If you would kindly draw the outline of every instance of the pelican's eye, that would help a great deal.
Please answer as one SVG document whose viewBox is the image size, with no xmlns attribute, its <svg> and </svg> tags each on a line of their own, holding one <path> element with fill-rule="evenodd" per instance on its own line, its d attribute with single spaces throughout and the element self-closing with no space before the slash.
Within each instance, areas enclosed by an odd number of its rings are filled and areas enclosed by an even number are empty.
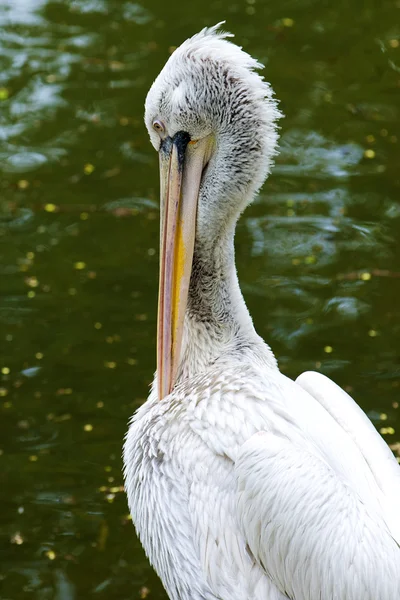
<svg viewBox="0 0 400 600">
<path fill-rule="evenodd" d="M 159 120 L 156 120 L 153 122 L 153 126 L 154 130 L 161 134 L 165 133 L 165 128 L 163 123 Z"/>
</svg>

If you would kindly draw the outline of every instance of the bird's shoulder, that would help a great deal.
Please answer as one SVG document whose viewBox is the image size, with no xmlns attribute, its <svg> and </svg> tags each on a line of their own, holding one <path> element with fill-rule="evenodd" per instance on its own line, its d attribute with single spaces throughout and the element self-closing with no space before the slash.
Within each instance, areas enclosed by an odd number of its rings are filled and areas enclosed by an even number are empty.
<svg viewBox="0 0 400 600">
<path fill-rule="evenodd" d="M 298 427 L 286 406 L 282 386 L 281 375 L 277 369 L 267 373 L 258 365 L 239 360 L 229 365 L 218 365 L 179 384 L 170 395 L 160 402 L 153 390 L 148 399 L 133 416 L 128 435 L 137 446 L 146 446 L 147 450 L 154 453 L 159 452 L 162 447 L 172 455 L 177 456 L 177 451 L 183 447 L 200 448 L 205 454 L 208 449 L 213 455 L 226 457 L 234 461 L 240 446 L 258 431 L 269 430 L 284 434 Z"/>
</svg>

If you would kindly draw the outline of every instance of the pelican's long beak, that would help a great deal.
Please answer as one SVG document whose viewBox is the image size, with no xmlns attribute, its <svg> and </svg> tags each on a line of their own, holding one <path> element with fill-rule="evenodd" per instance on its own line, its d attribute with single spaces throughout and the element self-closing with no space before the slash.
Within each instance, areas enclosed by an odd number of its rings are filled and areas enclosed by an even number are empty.
<svg viewBox="0 0 400 600">
<path fill-rule="evenodd" d="M 198 197 L 203 169 L 209 157 L 210 139 L 206 138 L 195 142 L 190 142 L 190 136 L 184 132 L 177 132 L 173 138 L 169 137 L 163 140 L 160 149 L 161 210 L 160 271 L 158 317 L 157 348 L 157 362 L 158 396 L 160 401 L 171 392 L 176 379 L 181 349 L 184 319 L 188 296 L 193 257 Z"/>
</svg>

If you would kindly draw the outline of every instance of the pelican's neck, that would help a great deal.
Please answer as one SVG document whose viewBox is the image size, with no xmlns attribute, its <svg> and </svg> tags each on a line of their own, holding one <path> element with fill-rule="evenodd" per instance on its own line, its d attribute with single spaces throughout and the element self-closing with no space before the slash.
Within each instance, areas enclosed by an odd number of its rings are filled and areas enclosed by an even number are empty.
<svg viewBox="0 0 400 600">
<path fill-rule="evenodd" d="M 204 239 L 196 238 L 188 302 L 185 318 L 184 334 L 178 380 L 193 376 L 205 370 L 223 355 L 240 352 L 247 348 L 268 348 L 257 334 L 240 289 L 234 259 L 234 234 L 235 224 L 226 226 L 218 235 Z"/>
</svg>

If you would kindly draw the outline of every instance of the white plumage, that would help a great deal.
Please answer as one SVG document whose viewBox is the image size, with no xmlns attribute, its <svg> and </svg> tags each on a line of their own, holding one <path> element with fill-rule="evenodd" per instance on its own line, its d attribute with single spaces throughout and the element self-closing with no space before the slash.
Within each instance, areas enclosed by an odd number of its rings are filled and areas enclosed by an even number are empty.
<svg viewBox="0 0 400 600">
<path fill-rule="evenodd" d="M 150 90 L 146 103 L 146 122 L 154 146 L 169 162 L 162 181 L 162 224 L 159 338 L 163 340 L 159 349 L 158 373 L 148 401 L 133 415 L 124 449 L 126 488 L 134 524 L 147 554 L 172 600 L 400 600 L 400 469 L 394 457 L 363 412 L 345 392 L 320 373 L 303 373 L 295 383 L 280 373 L 271 350 L 255 332 L 239 288 L 234 265 L 233 238 L 235 222 L 268 173 L 277 140 L 275 121 L 280 116 L 269 87 L 255 72 L 257 63 L 213 28 L 203 31 L 176 50 Z M 193 169 L 202 175 L 198 182 L 193 229 L 193 258 L 187 247 L 175 246 L 175 267 L 169 267 L 167 236 L 171 198 L 179 198 L 186 218 L 185 199 L 190 193 L 190 170 L 199 147 L 204 161 Z M 179 260 L 189 264 L 190 284 L 187 291 L 176 296 L 176 282 L 183 278 Z M 178 186 L 172 174 L 175 159 L 182 178 Z M 185 316 L 181 335 L 178 320 L 182 304 Z M 171 352 L 178 357 L 168 362 Z"/>
</svg>

